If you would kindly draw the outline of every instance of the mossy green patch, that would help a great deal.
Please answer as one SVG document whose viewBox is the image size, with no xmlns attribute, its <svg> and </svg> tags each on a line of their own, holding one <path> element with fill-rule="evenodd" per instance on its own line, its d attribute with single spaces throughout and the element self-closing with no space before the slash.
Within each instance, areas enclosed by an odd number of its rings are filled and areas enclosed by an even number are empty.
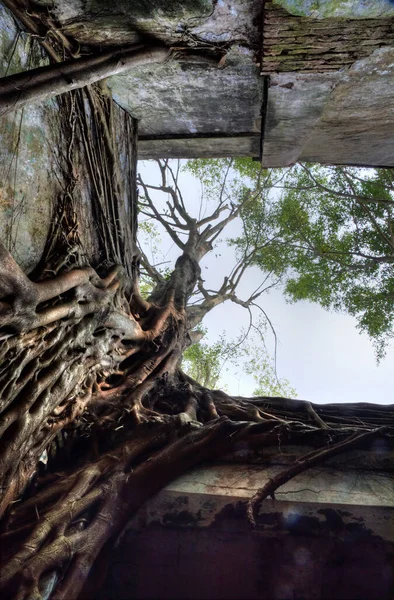
<svg viewBox="0 0 394 600">
<path fill-rule="evenodd" d="M 44 64 L 48 64 L 48 59 L 44 56 L 42 48 L 36 39 L 18 30 L 10 14 L 5 8 L 0 5 L 0 77 L 16 74 L 28 69 L 40 66 Z"/>
<path fill-rule="evenodd" d="M 273 4 L 286 10 L 291 14 L 299 16 L 309 16 L 317 18 L 328 18 L 332 17 L 341 18 L 350 18 L 357 19 L 374 18 L 394 16 L 394 8 L 393 3 L 389 0 L 365 0 L 361 3 L 360 0 L 273 0 Z"/>
</svg>

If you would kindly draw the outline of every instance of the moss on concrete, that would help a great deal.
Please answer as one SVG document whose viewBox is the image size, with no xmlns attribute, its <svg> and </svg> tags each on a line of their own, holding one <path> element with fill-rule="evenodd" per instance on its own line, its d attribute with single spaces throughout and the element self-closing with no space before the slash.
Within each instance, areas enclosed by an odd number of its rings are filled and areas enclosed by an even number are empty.
<svg viewBox="0 0 394 600">
<path fill-rule="evenodd" d="M 266 2 L 264 16 L 263 73 L 278 72 L 323 72 L 343 69 L 350 66 L 357 60 L 371 55 L 375 50 L 385 46 L 394 47 L 394 33 L 393 22 L 392 18 L 358 19 L 318 18 L 293 15 L 277 5 L 284 0 L 276 0 L 276 2 Z"/>
<path fill-rule="evenodd" d="M 394 3 L 389 0 L 352 0 L 274 0 L 274 4 L 286 10 L 293 15 L 302 16 L 311 16 L 317 18 L 329 18 L 331 17 L 340 18 L 364 19 L 394 16 Z"/>
</svg>

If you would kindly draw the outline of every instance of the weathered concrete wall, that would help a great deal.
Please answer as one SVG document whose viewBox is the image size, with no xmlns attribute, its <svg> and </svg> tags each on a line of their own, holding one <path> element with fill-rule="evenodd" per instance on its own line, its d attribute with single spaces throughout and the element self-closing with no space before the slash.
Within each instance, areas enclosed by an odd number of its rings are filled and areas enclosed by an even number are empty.
<svg viewBox="0 0 394 600">
<path fill-rule="evenodd" d="M 67 95 L 27 106 L 23 109 L 0 117 L 0 233 L 2 240 L 23 269 L 28 273 L 36 266 L 43 252 L 54 216 L 54 207 L 61 196 L 71 201 L 74 197 L 80 229 L 79 236 L 83 253 L 94 261 L 99 259 L 99 254 L 92 199 L 98 183 L 93 181 L 89 160 L 84 150 L 77 118 L 70 118 L 69 106 L 66 101 Z M 9 12 L 0 3 L 0 77 L 30 69 L 45 64 L 44 55 L 36 38 L 20 32 Z M 122 189 L 124 202 L 120 209 L 125 218 L 133 219 L 133 202 L 135 198 L 136 126 L 129 114 L 114 104 L 112 114 L 122 172 Z M 94 132 L 89 123 L 90 107 L 86 104 L 87 119 L 84 123 L 84 137 L 91 141 L 90 147 L 94 149 Z M 83 118 L 82 111 L 78 116 Z"/>
<path fill-rule="evenodd" d="M 199 156 L 230 155 L 236 150 L 242 155 L 259 156 L 261 121 L 262 81 L 253 60 L 259 43 L 258 21 L 261 7 L 259 0 L 204 0 L 189 2 L 158 0 L 154 2 L 118 0 L 109 5 L 101 0 L 73 0 L 43 1 L 39 4 L 50 6 L 65 32 L 81 43 L 100 46 L 129 44 L 143 39 L 146 33 L 168 44 L 189 45 L 206 49 L 213 44 L 231 47 L 224 69 L 218 69 L 198 60 L 172 60 L 164 66 L 147 66 L 113 78 L 108 81 L 117 102 L 139 120 L 140 158 L 162 156 Z M 197 134 L 202 141 L 193 138 Z M 220 142 L 221 135 L 227 138 Z"/>
<path fill-rule="evenodd" d="M 143 136 L 139 138 L 138 147 L 138 155 L 139 159 L 146 159 L 167 157 L 170 158 L 193 158 L 198 157 L 203 158 L 245 156 L 259 157 L 260 151 L 260 131 L 253 134 L 244 134 L 236 136 L 226 135 L 218 135 L 214 137 L 209 134 L 205 136 L 195 135 L 186 135 L 179 138 L 162 136 Z"/>
<path fill-rule="evenodd" d="M 390 600 L 392 596 L 393 567 L 393 545 L 369 536 L 346 530 L 334 532 L 328 529 L 322 536 L 300 524 L 283 525 L 281 534 L 270 533 L 264 534 L 247 532 L 241 517 L 233 510 L 221 515 L 215 527 L 203 530 L 190 525 L 155 525 L 142 532 L 128 532 L 121 552 L 117 553 L 111 566 L 111 575 L 99 600 L 245 600 L 334 600 Z M 340 513 L 329 514 L 338 527 L 342 521 Z"/>
<path fill-rule="evenodd" d="M 268 167 L 294 163 L 300 159 L 325 163 L 382 166 L 394 165 L 394 143 L 392 133 L 394 113 L 394 20 L 386 15 L 394 14 L 392 9 L 382 1 L 379 15 L 371 8 L 372 2 L 295 2 L 278 0 L 266 3 L 261 73 L 270 74 L 267 116 L 264 137 L 263 164 Z M 351 6 L 364 6 L 363 10 L 351 12 Z M 293 13 L 287 13 L 277 7 L 282 6 Z"/>
<path fill-rule="evenodd" d="M 28 270 L 36 264 L 43 250 L 51 217 L 53 196 L 60 190 L 53 173 L 55 169 L 53 153 L 50 148 L 49 122 L 55 117 L 53 107 L 49 102 L 43 105 L 32 105 L 8 115 L 0 117 L 0 234 L 3 241 L 22 267 Z M 0 3 L 0 76 L 16 73 L 44 63 L 37 43 L 30 37 L 19 33 L 12 18 Z"/>
<path fill-rule="evenodd" d="M 108 83 L 116 100 L 134 116 L 139 119 L 139 131 L 141 137 L 159 135 L 165 136 L 186 134 L 217 134 L 260 133 L 261 124 L 260 117 L 262 98 L 262 81 L 259 77 L 253 64 L 251 52 L 241 48 L 231 50 L 225 68 L 219 69 L 196 59 L 192 62 L 171 61 L 165 65 L 155 65 L 138 69 L 109 79 Z"/>
<path fill-rule="evenodd" d="M 295 17 L 277 7 L 278 3 L 266 2 L 260 75 L 271 75 L 264 135 L 263 165 L 269 167 L 288 165 L 301 159 L 326 163 L 394 166 L 394 142 L 391 132 L 394 115 L 394 21 L 390 7 L 385 5 L 379 15 L 371 9 L 356 13 L 359 19 L 349 19 L 352 15 L 341 12 L 348 19 L 333 19 L 336 10 L 315 12 L 306 7 L 304 13 L 314 18 Z M 140 158 L 164 156 L 228 156 L 232 154 L 258 156 L 260 149 L 259 136 L 263 99 L 263 82 L 253 63 L 253 50 L 236 46 L 230 51 L 226 68 L 219 70 L 196 64 L 190 65 L 175 64 L 132 72 L 113 79 L 110 84 L 118 101 L 140 120 Z M 242 139 L 231 140 L 231 133 L 242 134 Z"/>
<path fill-rule="evenodd" d="M 100 600 L 265 600 L 367 600 L 391 600 L 393 581 L 393 545 L 370 536 L 347 530 L 329 529 L 321 536 L 317 530 L 310 532 L 307 526 L 299 524 L 283 525 L 281 533 L 251 533 L 246 531 L 241 517 L 233 510 L 222 514 L 215 527 L 203 530 L 189 525 L 155 525 L 142 532 L 128 532 L 121 551 L 114 555 L 114 561 L 111 565 L 111 576 L 104 588 Z M 342 521 L 340 514 L 326 512 L 338 528 Z"/>
<path fill-rule="evenodd" d="M 261 456 L 261 465 L 220 464 L 198 468 L 173 482 L 149 502 L 130 525 L 113 556 L 101 600 L 158 598 L 223 599 L 247 598 L 266 599 L 389 599 L 394 589 L 394 490 L 392 472 L 384 472 L 382 468 L 392 468 L 392 452 L 386 448 L 376 446 L 368 453 L 355 452 L 300 475 L 277 491 L 275 501 L 269 499 L 262 504 L 256 530 L 252 531 L 245 518 L 245 501 L 268 480 L 306 449 L 284 447 L 281 455 Z M 359 467 L 361 462 L 367 466 L 363 471 Z"/>
<path fill-rule="evenodd" d="M 139 120 L 140 158 L 247 155 L 256 157 L 260 155 L 261 118 L 268 104 L 264 132 L 263 164 L 268 167 L 288 165 L 298 160 L 310 160 L 327 163 L 394 166 L 394 139 L 391 133 L 394 111 L 394 79 L 392 54 L 394 47 L 394 3 L 388 0 L 276 0 L 263 3 L 257 0 L 219 0 L 179 1 L 115 0 L 110 5 L 103 0 L 40 0 L 41 4 L 50 7 L 66 33 L 76 38 L 79 43 L 99 46 L 128 44 L 146 40 L 147 34 L 166 43 L 206 49 L 213 45 L 228 52 L 223 68 L 209 66 L 196 57 L 192 60 L 173 60 L 163 65 L 146 66 L 109 79 L 108 83 L 118 103 Z M 270 76 L 268 99 L 264 98 L 264 78 Z"/>
<path fill-rule="evenodd" d="M 266 2 L 264 6 L 262 53 L 262 73 L 267 74 L 274 72 L 316 72 L 321 73 L 342 70 L 352 65 L 355 61 L 370 56 L 375 50 L 385 46 L 394 46 L 394 21 L 392 17 L 370 19 L 340 18 L 328 18 L 320 19 L 309 17 L 295 16 L 280 8 L 273 2 Z"/>
<path fill-rule="evenodd" d="M 152 35 L 169 44 L 188 42 L 197 46 L 199 42 L 212 43 L 244 43 L 248 45 L 258 40 L 258 33 L 254 21 L 260 13 L 261 2 L 256 0 L 156 0 L 152 2 L 148 0 L 115 0 L 109 4 L 106 0 L 43 0 L 39 3 L 50 7 L 62 26 L 64 32 L 74 37 L 81 43 L 92 45 L 101 45 L 129 44 L 144 38 L 144 34 Z"/>
<path fill-rule="evenodd" d="M 163 156 L 199 156 L 230 155 L 236 148 L 241 155 L 259 156 L 259 138 L 261 129 L 262 81 L 254 60 L 260 37 L 258 25 L 262 4 L 257 0 L 229 0 L 189 2 L 168 2 L 163 0 L 131 2 L 124 0 L 116 1 L 110 5 L 98 0 L 91 0 L 87 2 L 55 0 L 53 10 L 65 33 L 74 37 L 82 44 L 99 45 L 130 44 L 142 39 L 148 34 L 168 44 L 186 45 L 206 50 L 215 45 L 229 50 L 224 68 L 219 69 L 196 57 L 186 60 L 172 60 L 164 65 L 146 66 L 109 79 L 108 83 L 117 102 L 139 120 L 140 158 Z M 193 137 L 196 133 L 202 141 L 198 143 Z M 227 138 L 219 144 L 220 135 Z M 239 134 L 243 134 L 243 139 L 238 143 Z M 229 139 L 233 134 L 236 138 L 233 142 Z"/>
<path fill-rule="evenodd" d="M 394 48 L 383 48 L 376 51 L 368 58 L 355 62 L 351 68 L 343 72 L 320 74 L 279 74 L 271 76 L 264 144 L 263 164 L 267 166 L 278 166 L 302 160 L 336 164 L 350 164 L 386 166 L 394 165 L 394 139 L 392 134 L 394 118 Z"/>
</svg>

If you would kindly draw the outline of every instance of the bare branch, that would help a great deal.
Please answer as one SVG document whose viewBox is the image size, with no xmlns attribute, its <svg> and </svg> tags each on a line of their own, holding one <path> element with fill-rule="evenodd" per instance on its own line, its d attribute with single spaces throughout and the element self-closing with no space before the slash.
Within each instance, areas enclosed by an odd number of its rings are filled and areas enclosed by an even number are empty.
<svg viewBox="0 0 394 600">
<path fill-rule="evenodd" d="M 365 203 L 364 197 L 358 196 L 354 194 L 354 200 L 361 206 L 371 222 L 375 229 L 379 234 L 383 240 L 387 242 L 390 247 L 394 250 L 394 245 L 392 241 L 385 233 L 382 229 L 374 216 L 371 211 Z M 354 193 L 355 192 L 353 184 L 350 179 L 346 171 L 344 174 L 346 179 L 350 187 Z"/>
<path fill-rule="evenodd" d="M 139 249 L 141 253 L 141 264 L 151 278 L 158 283 L 163 283 L 164 279 L 157 269 L 152 265 L 150 263 L 146 255 L 143 251 L 139 244 Z"/>
<path fill-rule="evenodd" d="M 154 216 L 163 226 L 171 238 L 174 242 L 180 249 L 184 250 L 185 246 L 183 242 L 179 238 L 172 228 L 165 219 L 162 218 L 162 217 L 156 208 L 154 203 L 151 198 L 148 191 L 148 187 L 152 188 L 152 186 L 147 186 L 143 181 L 139 173 L 138 175 L 138 182 L 142 187 L 144 191 L 145 197 Z"/>
<path fill-rule="evenodd" d="M 353 199 L 359 202 L 370 203 L 377 203 L 390 205 L 394 205 L 394 201 L 380 198 L 373 198 L 366 196 L 361 196 L 356 194 L 354 189 L 352 194 L 343 192 L 336 190 L 331 189 L 322 184 L 315 178 L 310 170 L 303 163 L 299 163 L 301 167 L 309 176 L 318 188 L 330 194 L 345 198 Z M 345 170 L 341 170 L 347 179 L 349 182 L 349 175 Z"/>
</svg>

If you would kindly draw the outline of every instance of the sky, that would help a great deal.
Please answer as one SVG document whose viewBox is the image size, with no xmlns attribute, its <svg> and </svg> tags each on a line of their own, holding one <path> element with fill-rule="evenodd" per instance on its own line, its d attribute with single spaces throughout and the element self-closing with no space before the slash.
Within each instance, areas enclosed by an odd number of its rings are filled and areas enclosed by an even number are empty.
<svg viewBox="0 0 394 600">
<path fill-rule="evenodd" d="M 393 404 L 393 373 L 394 343 L 388 350 L 384 359 L 377 365 L 372 343 L 366 334 L 359 334 L 356 319 L 348 315 L 324 310 L 316 304 L 304 301 L 293 304 L 287 302 L 279 289 L 273 289 L 261 296 L 260 303 L 275 329 L 278 341 L 277 350 L 277 373 L 279 378 L 285 377 L 297 393 L 298 398 L 317 403 L 342 402 L 366 402 L 384 404 Z M 214 343 L 224 331 L 227 339 L 235 340 L 250 322 L 246 309 L 227 301 L 209 313 L 203 323 L 209 330 L 204 342 Z M 235 261 L 234 251 L 227 244 L 224 238 L 234 236 L 240 231 L 239 223 L 234 222 L 223 233 L 222 242 L 215 251 L 207 255 L 201 264 L 203 277 L 207 287 L 212 287 L 230 271 Z M 232 372 L 231 368 L 223 374 L 223 381 L 229 394 L 251 396 L 255 387 L 252 376 Z M 200 204 L 201 185 L 188 173 L 180 173 L 179 184 L 185 199 L 197 208 Z M 262 272 L 255 266 L 246 272 L 238 291 L 239 298 L 246 299 L 263 277 Z M 179 251 L 165 234 L 160 234 L 161 241 L 156 244 L 162 257 L 156 256 L 158 263 L 162 260 L 170 261 L 169 266 L 175 261 Z M 158 184 L 158 172 L 154 162 L 140 161 L 138 167 L 144 181 L 154 185 Z M 274 336 L 267 330 L 265 344 L 272 355 L 275 347 Z M 162 194 L 155 195 L 158 203 L 162 201 Z M 149 244 L 145 245 L 143 250 L 149 253 Z"/>
</svg>

